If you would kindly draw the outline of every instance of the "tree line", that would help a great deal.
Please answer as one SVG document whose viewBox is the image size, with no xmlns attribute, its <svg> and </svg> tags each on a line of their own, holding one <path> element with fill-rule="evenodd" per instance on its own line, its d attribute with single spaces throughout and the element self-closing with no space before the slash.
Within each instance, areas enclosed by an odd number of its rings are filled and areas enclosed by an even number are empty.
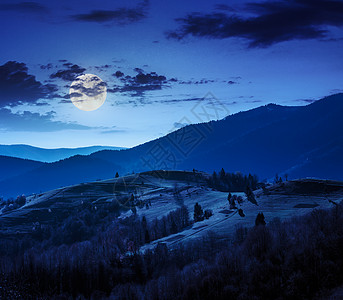
<svg viewBox="0 0 343 300">
<path fill-rule="evenodd" d="M 257 175 L 253 175 L 249 173 L 248 175 L 244 175 L 240 172 L 234 173 L 228 173 L 222 168 L 220 172 L 214 171 L 212 175 L 207 179 L 208 186 L 223 192 L 245 192 L 247 188 L 254 190 L 258 187 L 258 179 Z"/>
</svg>

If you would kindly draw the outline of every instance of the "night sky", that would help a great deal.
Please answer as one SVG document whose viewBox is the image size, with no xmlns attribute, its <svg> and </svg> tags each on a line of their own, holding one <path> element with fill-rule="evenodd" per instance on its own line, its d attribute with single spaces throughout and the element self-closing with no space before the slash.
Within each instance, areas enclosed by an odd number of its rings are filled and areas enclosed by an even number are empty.
<svg viewBox="0 0 343 300">
<path fill-rule="evenodd" d="M 24 2 L 1 0 L 0 5 L 0 144 L 27 144 L 46 148 L 104 145 L 131 147 L 158 137 L 187 124 L 199 122 L 191 112 L 198 105 L 215 105 L 224 109 L 205 117 L 202 121 L 222 118 L 226 115 L 270 103 L 285 105 L 304 105 L 325 96 L 343 91 L 343 1 L 305 0 L 281 1 L 159 1 L 69 0 Z M 69 88 L 73 80 L 79 75 L 87 73 L 98 75 L 106 84 L 108 93 L 106 102 L 99 109 L 89 112 L 79 110 L 70 101 Z"/>
</svg>

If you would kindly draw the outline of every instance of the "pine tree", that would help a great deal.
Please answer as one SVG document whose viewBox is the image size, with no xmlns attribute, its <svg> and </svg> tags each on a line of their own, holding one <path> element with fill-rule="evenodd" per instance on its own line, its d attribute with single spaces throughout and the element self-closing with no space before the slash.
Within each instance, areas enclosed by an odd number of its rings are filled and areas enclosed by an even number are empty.
<svg viewBox="0 0 343 300">
<path fill-rule="evenodd" d="M 230 204 L 231 204 L 231 200 L 232 196 L 231 192 L 229 192 L 227 199 L 229 203 Z"/>
<path fill-rule="evenodd" d="M 263 213 L 258 213 L 258 214 L 255 221 L 255 226 L 264 225 L 266 225 L 265 218 Z"/>
<path fill-rule="evenodd" d="M 247 186 L 246 189 L 245 195 L 246 193 L 247 200 L 256 205 L 258 205 L 253 192 L 249 186 Z"/>
<path fill-rule="evenodd" d="M 135 198 L 133 194 L 132 193 L 129 199 L 129 202 L 128 203 L 130 207 L 135 206 Z"/>
<path fill-rule="evenodd" d="M 225 180 L 225 176 L 226 174 L 224 169 L 222 168 L 220 172 L 220 180 L 223 180 L 221 181 Z"/>
<path fill-rule="evenodd" d="M 204 220 L 204 215 L 203 210 L 199 204 L 197 202 L 194 207 L 194 222 L 198 222 Z"/>
</svg>

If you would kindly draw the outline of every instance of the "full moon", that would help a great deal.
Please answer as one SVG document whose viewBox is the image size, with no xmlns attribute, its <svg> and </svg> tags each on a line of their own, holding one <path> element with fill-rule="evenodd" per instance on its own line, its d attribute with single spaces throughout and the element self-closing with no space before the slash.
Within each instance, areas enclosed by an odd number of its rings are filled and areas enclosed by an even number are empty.
<svg viewBox="0 0 343 300">
<path fill-rule="evenodd" d="M 70 98 L 73 104 L 79 109 L 85 111 L 92 111 L 97 109 L 102 106 L 106 99 L 107 94 L 107 90 L 106 85 L 98 76 L 91 74 L 85 74 L 77 77 L 72 83 L 70 87 Z"/>
</svg>

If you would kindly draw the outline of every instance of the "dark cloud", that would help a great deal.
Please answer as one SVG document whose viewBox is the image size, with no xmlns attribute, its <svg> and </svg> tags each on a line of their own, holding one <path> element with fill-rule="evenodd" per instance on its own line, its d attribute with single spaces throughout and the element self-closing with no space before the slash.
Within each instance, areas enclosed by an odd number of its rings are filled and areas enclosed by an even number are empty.
<svg viewBox="0 0 343 300">
<path fill-rule="evenodd" d="M 81 97 L 84 95 L 82 94 L 77 92 L 73 92 L 71 93 L 67 95 L 66 95 L 65 99 L 70 99 L 72 97 Z"/>
<path fill-rule="evenodd" d="M 51 132 L 65 130 L 84 130 L 91 129 L 91 127 L 81 125 L 73 123 L 66 123 L 58 121 L 54 121 L 53 118 L 56 112 L 51 111 L 43 115 L 38 113 L 34 113 L 29 111 L 25 111 L 21 113 L 12 113 L 10 109 L 2 108 L 0 110 L 0 127 L 5 130 L 10 131 L 22 131 L 45 132 Z"/>
<path fill-rule="evenodd" d="M 169 80 L 163 75 L 159 75 L 155 72 L 147 73 L 143 70 L 139 68 L 135 68 L 134 71 L 138 73 L 138 74 L 134 76 L 126 75 L 120 71 L 114 72 L 113 76 L 119 79 L 125 85 L 121 86 L 117 86 L 113 88 L 110 88 L 106 91 L 111 92 L 116 92 L 127 93 L 133 96 L 143 97 L 145 92 L 150 91 L 156 90 L 160 90 L 165 87 L 170 87 L 171 80 Z"/>
<path fill-rule="evenodd" d="M 94 67 L 96 70 L 101 72 L 109 69 L 113 66 L 112 65 L 107 64 L 100 66 L 96 66 Z"/>
<path fill-rule="evenodd" d="M 135 99 L 137 98 L 131 98 L 131 100 L 118 101 L 117 99 L 113 105 L 118 105 L 131 104 L 135 106 L 141 105 L 152 104 L 174 104 L 190 102 L 198 102 L 204 99 L 202 98 L 197 97 L 191 98 L 171 98 L 174 95 L 164 95 L 156 97 L 159 98 L 155 101 L 153 97 L 141 98 Z M 162 99 L 166 96 L 171 99 Z"/>
<path fill-rule="evenodd" d="M 180 40 L 188 36 L 202 37 L 220 39 L 236 37 L 248 40 L 250 47 L 266 47 L 283 41 L 313 39 L 323 39 L 329 37 L 330 34 L 328 26 L 342 27 L 343 23 L 343 2 L 336 0 L 298 0 L 284 1 L 274 1 L 251 3 L 244 6 L 245 10 L 243 13 L 246 16 L 219 12 L 208 14 L 192 13 L 183 18 L 176 19 L 180 24 L 179 30 L 167 32 L 167 37 Z M 246 17 L 248 12 L 250 16 Z"/>
<path fill-rule="evenodd" d="M 215 81 L 217 80 L 209 79 L 194 80 L 180 81 L 176 80 L 178 79 L 172 78 L 171 81 L 178 82 L 180 84 L 191 85 L 195 84 L 193 85 L 199 85 L 211 83 L 217 82 Z"/>
<path fill-rule="evenodd" d="M 22 103 L 36 103 L 38 99 L 46 98 L 50 98 L 53 93 L 57 91 L 57 86 L 50 84 L 43 84 L 36 80 L 35 76 L 28 74 L 28 69 L 25 63 L 21 63 L 14 61 L 9 61 L 0 67 L 0 107 L 8 105 L 16 105 Z"/>
<path fill-rule="evenodd" d="M 44 13 L 48 11 L 48 9 L 44 6 L 41 4 L 34 2 L 22 2 L 18 3 L 12 3 L 0 4 L 0 11 L 10 11 L 26 13 Z"/>
<path fill-rule="evenodd" d="M 201 85 L 214 83 L 219 81 L 216 79 L 207 79 L 205 78 L 197 80 L 192 79 L 190 80 L 180 80 L 176 78 L 167 78 L 166 76 L 157 74 L 156 72 L 147 72 L 142 69 L 137 67 L 133 69 L 137 74 L 134 76 L 124 74 L 122 71 L 118 70 L 113 74 L 112 74 L 122 85 L 111 86 L 107 88 L 107 92 L 112 93 L 122 93 L 134 97 L 138 97 L 138 100 L 132 100 L 134 105 L 141 104 L 164 103 L 173 103 L 191 101 L 198 101 L 200 98 L 176 99 L 155 101 L 151 100 L 151 95 L 148 100 L 145 96 L 146 93 L 150 91 L 163 90 L 161 89 L 170 88 L 172 84 L 191 85 Z M 229 81 L 225 80 L 224 82 L 230 84 L 236 84 L 237 82 L 233 81 Z M 239 79 L 241 77 L 234 77 Z"/>
<path fill-rule="evenodd" d="M 124 73 L 118 70 L 119 71 L 117 71 L 112 75 L 118 78 L 125 76 L 124 75 Z"/>
<path fill-rule="evenodd" d="M 58 102 L 61 103 L 66 103 L 70 104 L 71 100 L 69 99 L 72 97 L 76 98 L 86 96 L 91 97 L 95 97 L 100 94 L 102 94 L 104 90 L 104 85 L 107 89 L 107 84 L 97 77 L 93 77 L 90 81 L 95 81 L 96 83 L 93 87 L 89 87 L 89 88 L 85 86 L 85 81 L 89 80 L 89 78 L 85 79 L 86 78 L 79 78 L 75 81 L 74 81 L 72 85 L 67 85 L 64 87 L 69 88 L 70 88 L 70 93 L 62 95 L 55 95 L 55 98 L 60 98 L 62 99 Z M 85 101 L 81 99 L 77 101 Z M 76 101 L 75 99 L 72 101 Z"/>
<path fill-rule="evenodd" d="M 86 69 L 74 64 L 67 62 L 69 63 L 64 63 L 63 66 L 67 68 L 66 69 L 60 70 L 50 75 L 50 78 L 53 79 L 57 78 L 61 79 L 65 81 L 71 81 L 75 80 L 76 77 L 84 73 L 85 70 L 86 72 Z"/>
<path fill-rule="evenodd" d="M 69 68 L 70 68 L 74 65 L 73 64 L 69 62 L 65 62 L 64 64 L 63 62 L 63 66 Z"/>
<path fill-rule="evenodd" d="M 203 99 L 204 98 L 195 97 L 193 98 L 189 98 L 173 99 L 169 99 L 157 101 L 155 102 L 161 103 L 172 104 L 176 103 L 191 102 L 197 102 Z"/>
<path fill-rule="evenodd" d="M 147 74 L 141 73 L 140 73 L 134 77 L 134 82 L 142 85 L 145 84 L 157 84 L 157 85 L 161 84 L 166 83 L 166 77 L 162 75 L 158 75 L 156 72 L 152 72 Z"/>
<path fill-rule="evenodd" d="M 76 82 L 78 83 L 71 85 L 70 90 L 73 92 L 69 95 L 73 95 L 75 97 L 83 96 L 85 95 L 89 97 L 95 97 L 104 92 L 104 85 L 105 87 L 107 86 L 105 82 L 101 81 L 101 79 L 97 78 L 93 78 L 91 79 L 96 79 L 98 82 L 92 87 L 86 87 L 84 83 L 85 80 L 79 78 Z"/>
<path fill-rule="evenodd" d="M 75 21 L 87 22 L 102 23 L 114 23 L 123 25 L 140 21 L 147 17 L 147 8 L 150 1 L 143 1 L 133 8 L 120 8 L 113 10 L 94 10 L 88 13 L 84 14 L 78 14 L 70 17 Z"/>
<path fill-rule="evenodd" d="M 237 82 L 230 80 L 226 82 L 230 85 L 237 84 Z"/>
<path fill-rule="evenodd" d="M 144 70 L 140 68 L 136 67 L 135 69 L 134 67 L 134 71 L 138 73 L 144 73 Z"/>
</svg>

